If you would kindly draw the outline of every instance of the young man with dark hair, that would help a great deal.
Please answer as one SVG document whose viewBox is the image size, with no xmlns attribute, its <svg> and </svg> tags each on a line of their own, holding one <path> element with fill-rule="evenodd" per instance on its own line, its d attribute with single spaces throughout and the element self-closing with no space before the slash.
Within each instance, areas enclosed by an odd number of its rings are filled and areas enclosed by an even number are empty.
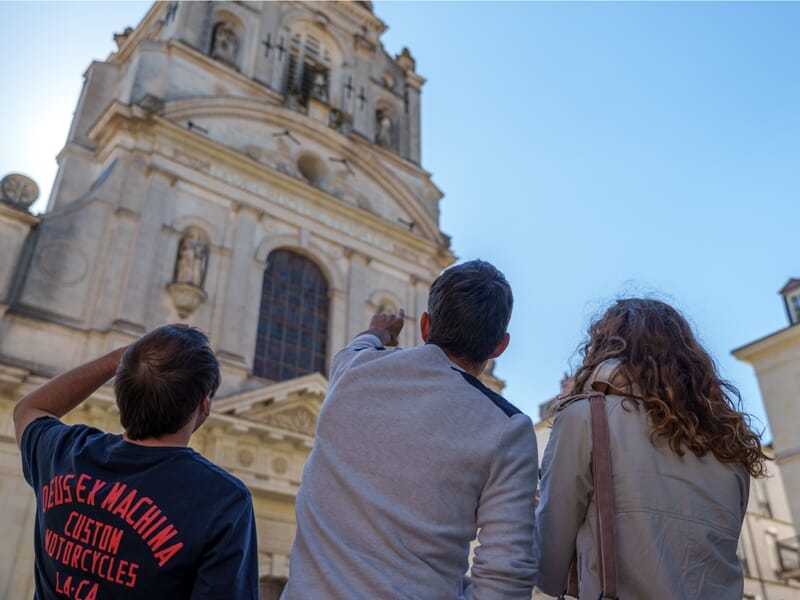
<svg viewBox="0 0 800 600">
<path fill-rule="evenodd" d="M 15 407 L 14 418 L 17 441 L 21 451 L 24 476 L 36 493 L 35 552 L 36 600 L 63 597 L 89 599 L 258 599 L 257 546 L 252 499 L 246 486 L 187 446 L 192 434 L 209 416 L 211 399 L 221 382 L 218 362 L 203 332 L 180 324 L 155 329 L 130 346 L 116 350 L 55 377 L 23 397 Z M 58 420 L 81 403 L 116 373 L 114 388 L 125 434 L 115 436 L 84 425 L 68 426 Z"/>
<path fill-rule="evenodd" d="M 369 329 L 356 337 L 332 359 L 328 392 L 319 417 L 314 447 L 305 468 L 296 503 L 297 533 L 290 560 L 290 576 L 282 600 L 366 600 L 398 598 L 530 600 L 534 576 L 533 557 L 534 498 L 537 480 L 537 446 L 531 420 L 477 379 L 490 359 L 499 356 L 510 342 L 507 330 L 513 302 L 511 290 L 504 276 L 488 262 L 473 261 L 449 268 L 431 286 L 427 311 L 419 320 L 424 346 L 406 350 L 393 349 L 405 319 L 402 309 L 398 315 L 378 314 L 372 318 Z M 470 544 L 479 531 L 470 578 L 466 578 Z"/>
</svg>

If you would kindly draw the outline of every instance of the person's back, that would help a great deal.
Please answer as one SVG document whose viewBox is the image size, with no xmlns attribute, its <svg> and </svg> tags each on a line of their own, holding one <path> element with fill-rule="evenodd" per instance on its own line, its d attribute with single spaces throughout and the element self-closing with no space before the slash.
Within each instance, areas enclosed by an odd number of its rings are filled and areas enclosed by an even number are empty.
<svg viewBox="0 0 800 600">
<path fill-rule="evenodd" d="M 617 593 L 620 598 L 646 598 L 650 600 L 704 599 L 739 600 L 742 594 L 742 569 L 735 552 L 748 497 L 749 475 L 742 465 L 720 462 L 711 455 L 698 457 L 690 453 L 678 456 L 663 439 L 650 442 L 650 431 L 645 410 L 623 405 L 624 395 L 607 394 L 606 399 L 613 478 L 617 572 Z M 560 558 L 575 553 L 581 557 L 580 583 L 581 597 L 597 598 L 601 588 L 598 571 L 597 528 L 595 500 L 590 486 L 582 490 L 590 504 L 571 505 L 558 498 L 539 515 L 537 536 L 542 540 L 539 586 L 553 590 L 563 586 L 563 568 L 553 568 Z M 589 479 L 592 452 L 590 407 L 587 399 L 573 402 L 558 414 L 559 426 L 554 432 L 553 448 L 570 445 L 569 454 L 545 455 L 549 465 L 565 473 L 580 473 Z M 574 517 L 562 514 L 567 510 L 582 511 L 586 516 L 572 539 L 569 534 Z"/>
<path fill-rule="evenodd" d="M 742 597 L 743 575 L 736 549 L 748 498 L 750 470 L 758 474 L 761 464 L 757 439 L 723 395 L 720 380 L 696 376 L 698 372 L 713 373 L 710 360 L 691 336 L 685 321 L 670 307 L 656 301 L 622 300 L 591 331 L 584 362 L 574 388 L 605 392 L 611 459 L 618 597 L 660 600 L 713 598 L 731 600 Z M 537 586 L 554 596 L 564 590 L 568 567 L 574 555 L 577 559 L 580 597 L 596 598 L 602 591 L 599 573 L 598 529 L 591 464 L 593 455 L 590 405 L 584 395 L 565 399 L 556 414 L 552 433 L 543 457 L 541 499 L 537 514 Z M 670 327 L 676 328 L 698 362 L 684 361 L 681 349 L 674 349 L 661 338 L 670 339 Z M 642 364 L 657 364 L 667 391 L 655 395 L 650 370 L 637 368 Z M 695 393 L 689 394 L 673 379 L 673 363 L 681 366 L 674 371 Z M 630 330 L 629 324 L 659 332 L 654 338 Z M 694 415 L 696 429 L 683 429 L 682 423 L 691 422 Z M 639 361 L 640 352 L 654 360 Z M 717 446 L 702 449 L 712 439 Z"/>
<path fill-rule="evenodd" d="M 203 333 L 184 326 L 166 326 L 149 333 L 128 348 L 118 350 L 62 374 L 25 396 L 17 405 L 14 416 L 24 475 L 36 493 L 35 550 L 36 598 L 132 598 L 257 599 L 257 546 L 252 502 L 246 486 L 187 447 L 190 437 L 209 415 L 211 398 L 219 385 L 219 367 Z M 116 373 L 115 393 L 125 434 L 115 436 L 84 425 L 68 426 L 58 420 Z"/>
<path fill-rule="evenodd" d="M 296 504 L 298 530 L 290 561 L 290 577 L 282 599 L 454 599 L 462 597 L 530 599 L 532 570 L 532 517 L 536 478 L 536 444 L 530 419 L 482 384 L 434 342 L 408 350 L 385 349 L 386 338 L 367 333 L 357 337 L 333 359 L 327 399 L 320 414 L 314 447 L 306 466 Z M 469 545 L 479 527 L 481 531 L 472 570 L 473 585 L 464 590 L 464 576 L 468 567 Z"/>
</svg>

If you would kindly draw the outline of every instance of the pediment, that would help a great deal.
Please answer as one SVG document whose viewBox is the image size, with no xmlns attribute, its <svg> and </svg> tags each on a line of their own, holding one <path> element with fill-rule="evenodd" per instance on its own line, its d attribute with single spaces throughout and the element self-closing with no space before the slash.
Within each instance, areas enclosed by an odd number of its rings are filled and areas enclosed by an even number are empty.
<svg viewBox="0 0 800 600">
<path fill-rule="evenodd" d="M 320 171 L 319 180 L 310 184 L 348 204 L 383 218 L 394 226 L 404 227 L 437 242 L 441 236 L 436 218 L 429 207 L 438 203 L 441 193 L 430 181 L 426 173 L 413 169 L 407 172 L 401 159 L 391 168 L 383 164 L 385 151 L 360 144 L 324 125 L 313 122 L 308 118 L 281 107 L 243 98 L 196 98 L 166 102 L 163 117 L 183 127 L 190 123 L 207 138 L 225 147 L 238 152 L 261 164 L 301 181 L 307 180 L 299 165 L 311 154 L 317 161 L 315 171 Z"/>
<path fill-rule="evenodd" d="M 214 412 L 238 417 L 305 435 L 314 435 L 317 419 L 327 388 L 327 379 L 319 373 L 315 373 L 268 385 L 218 400 L 214 402 Z"/>
</svg>

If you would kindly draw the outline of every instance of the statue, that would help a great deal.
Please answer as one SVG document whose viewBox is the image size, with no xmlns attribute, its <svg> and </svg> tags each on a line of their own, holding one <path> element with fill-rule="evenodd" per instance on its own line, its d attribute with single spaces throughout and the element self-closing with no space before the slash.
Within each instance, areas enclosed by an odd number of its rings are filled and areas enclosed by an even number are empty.
<svg viewBox="0 0 800 600">
<path fill-rule="evenodd" d="M 392 131 L 391 133 L 392 123 L 391 119 L 385 111 L 378 111 L 376 115 L 377 121 L 377 131 L 375 140 L 378 145 L 385 148 L 392 148 Z"/>
<path fill-rule="evenodd" d="M 298 91 L 293 84 L 289 89 L 286 96 L 285 105 L 288 109 L 296 111 L 300 109 L 301 105 L 301 101 L 300 96 Z"/>
<path fill-rule="evenodd" d="M 328 102 L 328 84 L 327 79 L 324 73 L 320 71 L 316 71 L 313 76 L 311 89 L 310 93 L 310 97 L 314 98 L 326 103 Z"/>
<path fill-rule="evenodd" d="M 223 22 L 219 22 L 214 26 L 212 44 L 210 53 L 211 57 L 235 68 L 236 66 L 236 59 L 238 48 L 238 41 L 236 33 L 233 27 L 227 23 Z"/>
<path fill-rule="evenodd" d="M 203 287 L 206 272 L 208 255 L 208 245 L 195 231 L 188 231 L 181 240 L 178 251 L 178 256 L 176 262 L 174 278 L 174 283 L 184 283 L 193 285 L 199 288 Z"/>
</svg>

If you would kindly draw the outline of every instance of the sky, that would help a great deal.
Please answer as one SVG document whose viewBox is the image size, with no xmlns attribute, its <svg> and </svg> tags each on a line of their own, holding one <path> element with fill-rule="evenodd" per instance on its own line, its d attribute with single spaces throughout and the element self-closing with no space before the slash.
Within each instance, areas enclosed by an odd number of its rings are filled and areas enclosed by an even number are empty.
<svg viewBox="0 0 800 600">
<path fill-rule="evenodd" d="M 729 352 L 788 325 L 779 290 L 790 277 L 800 277 L 800 261 L 795 253 L 800 209 L 800 77 L 796 68 L 800 49 L 800 3 L 581 2 L 375 2 L 375 13 L 390 27 L 381 39 L 392 56 L 408 45 L 426 82 L 422 95 L 422 163 L 443 193 L 441 225 L 459 259 L 484 258 L 503 270 L 516 293 L 510 347 L 498 361 L 495 374 L 507 381 L 504 396 L 534 417 L 540 404 L 557 393 L 562 375 L 576 365 L 587 326 L 618 296 L 649 295 L 668 301 L 685 313 L 724 376 L 740 388 L 745 410 L 755 415 L 754 426 L 768 443 L 770 434 L 754 371 Z M 42 200 L 34 209 L 44 208 L 87 66 L 114 51 L 113 33 L 139 22 L 150 2 L 2 2 L 0 21 L 11 24 L 0 38 L 0 132 L 0 176 L 12 171 L 30 174 L 42 187 Z"/>
</svg>

